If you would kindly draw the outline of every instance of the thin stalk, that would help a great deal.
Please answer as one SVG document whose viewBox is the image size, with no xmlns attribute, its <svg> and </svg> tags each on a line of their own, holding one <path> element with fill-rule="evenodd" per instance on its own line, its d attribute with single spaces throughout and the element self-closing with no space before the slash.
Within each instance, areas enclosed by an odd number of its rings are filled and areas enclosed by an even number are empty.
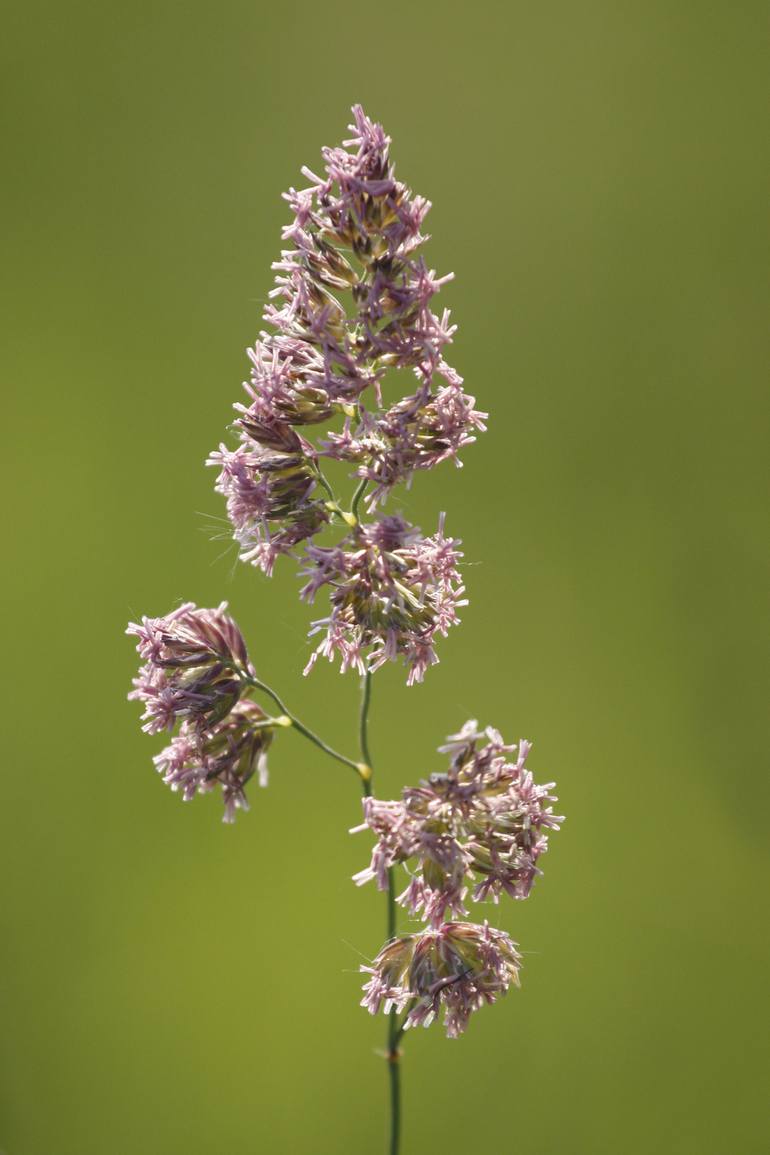
<svg viewBox="0 0 770 1155">
<path fill-rule="evenodd" d="M 334 505 L 338 507 L 338 502 L 335 494 L 330 484 L 321 470 L 320 467 L 316 466 L 316 473 L 317 479 L 322 487 L 325 489 Z"/>
<path fill-rule="evenodd" d="M 361 752 L 364 763 L 371 767 L 372 765 L 368 739 L 368 718 L 371 696 L 372 675 L 368 670 L 362 679 L 362 695 L 359 726 L 359 739 Z"/>
<path fill-rule="evenodd" d="M 399 1155 L 400 1139 L 401 1105 L 400 1086 L 400 1070 L 399 1053 L 396 1045 L 389 1056 L 391 1116 L 390 1155 Z"/>
<path fill-rule="evenodd" d="M 400 1143 L 401 1100 L 400 1075 L 400 1053 L 398 1045 L 402 1032 L 398 1022 L 397 1009 L 392 1007 L 388 1016 L 387 1041 L 387 1053 L 389 1073 L 391 1117 L 390 1155 L 398 1155 Z M 392 867 L 388 872 L 387 916 L 387 935 L 388 941 L 396 936 L 396 890 L 394 872 Z"/>
<path fill-rule="evenodd" d="M 358 519 L 358 511 L 359 505 L 368 485 L 368 478 L 363 478 L 357 488 L 353 496 L 351 504 L 351 512 L 356 519 L 357 522 Z"/>
<path fill-rule="evenodd" d="M 350 527 L 355 526 L 357 519 L 353 514 L 342 509 L 331 486 L 321 470 L 320 467 L 316 466 L 316 477 L 319 483 L 326 491 L 331 499 L 325 503 L 326 508 L 335 516 L 340 518 L 340 520 Z"/>
<path fill-rule="evenodd" d="M 293 714 L 274 690 L 263 682 L 250 674 L 240 671 L 241 678 L 250 685 L 268 695 L 277 706 L 286 720 L 283 724 L 291 726 L 330 757 L 356 771 L 363 782 L 367 784 L 371 773 L 368 764 L 357 762 L 338 752 L 316 734 Z"/>
<path fill-rule="evenodd" d="M 399 1155 L 401 1119 L 400 1055 L 398 1044 L 404 1029 L 404 1024 L 399 1025 L 396 1008 L 392 1008 L 388 1016 L 386 1057 L 388 1061 L 391 1117 L 389 1155 Z M 362 680 L 362 693 L 359 723 L 359 737 L 361 753 L 364 764 L 370 768 L 370 777 L 363 779 L 364 796 L 371 794 L 371 774 L 372 762 L 368 737 L 368 723 L 371 700 L 371 673 L 367 671 Z M 387 941 L 396 936 L 396 886 L 393 868 L 388 871 L 387 915 L 386 919 Z M 365 486 L 365 481 L 359 488 L 359 500 Z"/>
<path fill-rule="evenodd" d="M 388 872 L 387 918 L 387 940 L 393 939 L 396 935 L 396 889 L 394 869 L 391 867 Z"/>
</svg>

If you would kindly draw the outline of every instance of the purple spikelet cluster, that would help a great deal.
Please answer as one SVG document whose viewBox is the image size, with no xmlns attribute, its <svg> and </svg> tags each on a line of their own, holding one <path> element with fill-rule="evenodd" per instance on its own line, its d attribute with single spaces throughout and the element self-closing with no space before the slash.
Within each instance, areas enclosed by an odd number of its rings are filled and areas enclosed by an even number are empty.
<svg viewBox="0 0 770 1155">
<path fill-rule="evenodd" d="M 548 833 L 564 820 L 552 811 L 554 783 L 538 786 L 525 764 L 531 745 L 523 739 L 517 746 L 506 745 L 499 733 L 490 727 L 481 733 L 476 722 L 471 720 L 439 750 L 450 755 L 449 771 L 432 775 L 416 787 L 405 788 L 399 801 L 382 801 L 372 797 L 364 798 L 364 824 L 355 831 L 370 829 L 377 837 L 369 867 L 353 877 L 359 886 L 373 879 L 381 891 L 388 888 L 391 869 L 404 866 L 410 881 L 398 900 L 409 912 L 427 922 L 431 930 L 401 941 L 400 952 L 410 943 L 417 952 L 424 941 L 430 957 L 460 932 L 474 942 L 479 927 L 444 920 L 467 916 L 466 899 L 498 901 L 503 892 L 516 899 L 527 898 L 539 871 L 538 860 L 547 849 Z M 395 950 L 391 942 L 379 955 L 372 972 L 363 1005 L 374 1012 L 379 1008 L 379 994 L 386 986 L 392 993 L 382 997 L 394 1005 L 405 1005 L 414 998 L 424 1010 L 424 990 L 414 982 L 411 962 L 400 970 L 400 987 L 390 972 Z M 476 998 L 478 986 L 485 978 L 468 955 L 461 968 L 465 979 L 436 988 L 434 1003 L 443 1000 L 447 1006 L 447 1031 L 452 1036 L 463 1029 L 469 1015 L 456 1016 L 459 1002 L 468 1013 L 508 988 L 493 985 L 482 1000 Z M 484 940 L 508 952 L 505 957 L 518 959 L 514 945 L 503 933 L 484 926 Z M 434 1020 L 412 1012 L 406 1026 Z"/>
<path fill-rule="evenodd" d="M 423 680 L 426 669 L 437 661 L 434 640 L 459 621 L 457 610 L 466 603 L 458 566 L 462 556 L 454 540 L 444 536 L 442 515 L 437 534 L 427 538 L 397 515 L 359 526 L 336 548 L 308 546 L 303 574 L 308 580 L 301 593 L 310 602 L 322 586 L 330 586 L 330 615 L 314 622 L 310 633 L 324 632 L 323 640 L 311 657 L 305 672 L 311 669 L 319 655 L 340 658 L 342 671 L 352 667 L 362 674 L 379 668 L 385 661 L 403 657 L 409 669 L 408 684 Z"/>
<path fill-rule="evenodd" d="M 250 697 L 253 670 L 240 629 L 226 612 L 227 602 L 214 609 L 203 609 L 187 602 L 162 618 L 147 618 L 129 625 L 126 632 L 138 638 L 137 649 L 143 662 L 128 698 L 140 700 L 145 708 L 143 729 L 150 734 L 179 727 L 169 746 L 154 758 L 156 768 L 173 791 L 180 791 L 185 801 L 220 786 L 224 803 L 224 821 L 233 822 L 236 809 L 248 809 L 245 787 L 256 771 L 260 785 L 267 785 L 267 752 L 276 726 L 284 725 L 284 718 L 270 719 Z"/>
<path fill-rule="evenodd" d="M 390 138 L 356 106 L 351 138 L 340 147 L 323 149 L 324 176 L 302 169 L 311 185 L 285 194 L 294 216 L 282 234 L 288 246 L 274 266 L 277 276 L 263 319 L 271 326 L 248 352 L 251 363 L 246 404 L 236 404 L 239 445 L 234 451 L 223 445 L 208 459 L 219 471 L 216 488 L 223 495 L 241 558 L 271 575 L 278 556 L 300 552 L 305 596 L 310 602 L 324 585 L 330 587 L 330 615 L 313 623 L 311 633 L 326 632 L 306 671 L 319 653 L 340 659 L 342 669 L 374 670 L 386 660 L 404 659 L 411 685 L 437 660 L 434 640 L 456 622 L 463 588 L 457 573 L 458 544 L 440 534 L 426 538 L 399 517 L 362 522 L 357 510 L 344 510 L 332 495 L 322 471 L 326 459 L 348 463 L 351 476 L 361 484 L 361 502 L 371 513 L 397 484 L 409 483 L 413 474 L 452 459 L 485 428 L 484 417 L 442 354 L 455 332 L 447 311 L 433 312 L 432 300 L 450 276 L 438 277 L 418 252 L 426 239 L 420 230 L 431 204 L 396 180 L 389 154 Z M 415 391 L 393 404 L 383 405 L 382 381 L 391 369 L 408 370 L 415 379 Z M 311 540 L 335 523 L 345 528 L 345 538 L 333 547 Z M 314 443 L 309 437 L 312 427 L 328 425 Z"/>
<path fill-rule="evenodd" d="M 487 924 L 445 922 L 420 934 L 410 934 L 396 938 L 385 944 L 371 967 L 360 968 L 371 977 L 364 986 L 365 996 L 361 1004 L 373 1014 L 408 1008 L 404 1029 L 416 1026 L 430 1026 L 443 1009 L 447 1037 L 454 1038 L 463 1033 L 474 1010 L 492 1003 L 505 994 L 511 985 L 519 985 L 520 956 L 508 935 Z"/>
<path fill-rule="evenodd" d="M 144 703 L 145 708 L 143 729 L 150 734 L 171 729 L 179 719 L 189 718 L 201 729 L 218 721 L 229 712 L 241 695 L 239 671 L 248 672 L 250 667 L 244 640 L 235 622 L 226 614 L 227 602 L 214 609 L 200 609 L 192 603 L 185 603 L 163 618 L 144 618 L 140 624 L 131 623 L 125 632 L 138 638 L 137 650 L 144 663 L 133 681 L 134 689 L 128 696 Z"/>
</svg>

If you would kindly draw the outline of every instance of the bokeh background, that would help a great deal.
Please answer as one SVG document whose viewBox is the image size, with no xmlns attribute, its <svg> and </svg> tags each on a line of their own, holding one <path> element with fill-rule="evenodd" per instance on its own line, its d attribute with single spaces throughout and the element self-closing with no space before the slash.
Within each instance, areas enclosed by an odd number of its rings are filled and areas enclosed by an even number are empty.
<svg viewBox="0 0 770 1155">
<path fill-rule="evenodd" d="M 355 780 L 290 733 L 274 748 L 272 782 L 233 829 L 222 826 L 215 797 L 184 806 L 155 776 L 150 760 L 163 741 L 144 737 L 125 694 L 136 662 L 124 623 L 189 598 L 207 606 L 228 597 L 260 668 L 305 719 L 352 751 L 358 686 L 328 666 L 303 680 L 308 618 L 290 562 L 271 581 L 236 563 L 203 457 L 219 442 L 239 393 L 287 213 L 279 194 L 344 133 L 355 100 L 391 132 L 399 175 L 432 200 L 430 263 L 458 275 L 443 297 L 461 327 L 451 357 L 493 420 L 465 466 L 419 477 L 404 509 L 429 532 L 442 508 L 465 545 L 471 605 L 423 687 L 408 691 L 397 668 L 376 676 L 372 735 L 381 796 L 441 765 L 434 747 L 471 715 L 534 740 L 533 770 L 557 781 L 566 821 L 530 902 L 493 910 L 526 952 L 524 986 L 451 1043 L 436 1029 L 406 1039 L 404 1155 L 465 1150 L 712 1155 L 766 1151 L 767 778 L 761 621 L 766 420 L 762 320 L 767 243 L 762 146 L 764 4 L 745 2 L 433 3 L 348 4 L 38 3 L 3 8 L 3 451 L 3 782 L 0 809 L 0 1148 L 9 1155 L 367 1155 L 385 1149 L 384 1025 L 360 1011 L 358 966 L 383 940 L 383 898 L 348 881 L 368 856 L 368 839 L 346 834 L 361 812 Z"/>
</svg>

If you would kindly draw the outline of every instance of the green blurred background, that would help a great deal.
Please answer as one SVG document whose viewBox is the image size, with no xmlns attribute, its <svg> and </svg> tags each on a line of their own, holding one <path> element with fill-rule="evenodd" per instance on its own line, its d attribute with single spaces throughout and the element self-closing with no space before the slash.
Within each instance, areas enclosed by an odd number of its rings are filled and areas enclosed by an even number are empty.
<svg viewBox="0 0 770 1155">
<path fill-rule="evenodd" d="M 432 199 L 430 264 L 458 275 L 443 297 L 461 327 L 451 357 L 493 420 L 465 466 L 419 477 L 404 509 L 429 532 L 442 508 L 465 545 L 470 606 L 423 687 L 407 691 L 400 668 L 376 676 L 373 737 L 381 796 L 441 765 L 434 746 L 471 715 L 536 741 L 531 763 L 539 778 L 556 777 L 566 821 L 531 900 L 496 912 L 525 952 L 524 986 L 451 1043 L 436 1029 L 406 1038 L 404 1155 L 464 1150 L 715 1155 L 766 1151 L 766 773 L 760 621 L 766 425 L 761 326 L 766 241 L 762 144 L 764 4 L 715 2 L 321 5 L 8 3 L 3 15 L 3 473 L 9 539 L 3 572 L 5 772 L 0 813 L 0 1148 L 9 1155 L 379 1154 L 385 1119 L 384 1025 L 359 1010 L 358 964 L 383 941 L 383 898 L 348 881 L 367 859 L 369 840 L 346 834 L 361 813 L 355 780 L 290 733 L 274 749 L 272 782 L 233 829 L 222 826 L 214 797 L 185 806 L 158 781 L 150 760 L 162 743 L 140 734 L 137 707 L 124 699 L 136 660 L 124 623 L 189 598 L 207 606 L 228 597 L 261 670 L 309 722 L 352 751 L 357 684 L 325 665 L 304 681 L 307 620 L 290 562 L 270 581 L 234 561 L 204 458 L 220 439 L 239 392 L 287 212 L 279 194 L 341 137 L 357 100 L 391 132 L 399 176 Z"/>
</svg>

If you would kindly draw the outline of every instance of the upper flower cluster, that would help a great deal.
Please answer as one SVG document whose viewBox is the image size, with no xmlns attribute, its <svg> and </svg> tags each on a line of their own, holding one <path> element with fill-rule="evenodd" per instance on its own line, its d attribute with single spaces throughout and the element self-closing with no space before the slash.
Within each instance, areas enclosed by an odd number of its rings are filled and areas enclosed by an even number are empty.
<svg viewBox="0 0 770 1155">
<path fill-rule="evenodd" d="M 357 596 L 372 570 L 370 545 L 382 525 L 361 526 L 356 512 L 345 513 L 334 497 L 320 467 L 327 458 L 349 463 L 371 512 L 397 484 L 456 455 L 485 427 L 485 418 L 442 353 L 455 332 L 447 311 L 433 312 L 432 299 L 452 275 L 439 277 L 424 262 L 422 225 L 431 204 L 397 180 L 389 156 L 390 138 L 356 106 L 351 138 L 339 147 L 323 149 L 324 175 L 303 169 L 310 186 L 285 194 L 294 218 L 282 233 L 287 246 L 274 266 L 277 280 L 263 317 L 271 326 L 248 352 L 252 367 L 245 404 L 236 405 L 240 444 L 234 451 L 223 445 L 207 459 L 219 472 L 216 489 L 223 494 L 241 558 L 271 574 L 278 555 L 294 552 L 337 518 L 356 530 L 334 549 L 306 545 L 307 598 L 325 583 L 334 590 L 324 653 L 339 652 L 344 667 L 363 669 L 361 651 L 368 651 L 370 670 L 385 660 L 405 655 L 413 682 L 436 660 L 433 637 L 453 622 L 459 579 L 437 582 L 429 575 L 416 595 L 399 559 L 398 590 L 386 574 L 383 589 L 373 595 L 376 605 L 362 608 Z M 412 372 L 418 381 L 414 392 L 388 406 L 383 404 L 382 381 L 391 368 Z M 308 438 L 312 428 L 338 418 L 341 426 L 325 430 L 315 443 Z M 420 539 L 423 570 L 432 539 Z M 349 592 L 354 582 L 356 606 L 351 607 L 338 582 Z"/>
<path fill-rule="evenodd" d="M 473 901 L 498 900 L 503 891 L 516 899 L 526 898 L 539 872 L 538 860 L 547 847 L 549 829 L 557 829 L 563 819 L 552 812 L 554 782 L 538 786 L 524 765 L 531 746 L 524 739 L 516 746 L 505 745 L 500 734 L 491 728 L 479 733 L 476 721 L 470 721 L 439 750 L 450 754 L 449 772 L 433 775 L 417 787 L 405 788 L 400 801 L 381 801 L 371 797 L 364 799 L 365 825 L 378 836 L 369 867 L 355 877 L 359 885 L 375 878 L 380 889 L 387 888 L 389 869 L 397 864 L 414 864 L 410 883 L 398 901 L 434 926 L 440 926 L 445 917 L 466 915 L 465 900 L 470 889 Z M 515 750 L 515 761 L 508 757 Z"/>
<path fill-rule="evenodd" d="M 241 632 L 227 612 L 227 602 L 214 609 L 199 608 L 187 602 L 162 618 L 143 618 L 141 624 L 131 623 L 126 632 L 138 638 L 137 650 L 143 661 L 129 697 L 144 702 L 143 729 L 150 734 L 180 726 L 170 745 L 153 760 L 171 790 L 181 791 L 185 801 L 220 785 L 225 806 L 224 821 L 232 822 L 237 808 L 248 809 L 244 787 L 256 771 L 260 785 L 267 785 L 267 753 L 276 725 L 283 725 L 283 719 L 269 719 L 258 705 L 248 698 L 253 671 Z"/>
<path fill-rule="evenodd" d="M 440 317 L 431 311 L 431 299 L 452 274 L 439 278 L 416 252 L 426 239 L 420 231 L 431 204 L 397 181 L 389 157 L 390 138 L 356 106 L 351 138 L 340 147 L 323 149 L 325 175 L 319 176 L 306 167 L 301 171 L 311 181 L 309 188 L 285 194 L 295 218 L 282 234 L 291 244 L 275 265 L 278 276 L 265 317 L 284 335 L 308 342 L 320 351 L 325 364 L 337 370 L 323 385 L 330 399 L 356 401 L 367 386 L 379 384 L 388 367 L 412 368 L 428 378 L 442 365 L 442 350 L 455 333 L 446 310 Z M 347 307 L 335 295 L 349 290 L 353 302 Z"/>
</svg>

